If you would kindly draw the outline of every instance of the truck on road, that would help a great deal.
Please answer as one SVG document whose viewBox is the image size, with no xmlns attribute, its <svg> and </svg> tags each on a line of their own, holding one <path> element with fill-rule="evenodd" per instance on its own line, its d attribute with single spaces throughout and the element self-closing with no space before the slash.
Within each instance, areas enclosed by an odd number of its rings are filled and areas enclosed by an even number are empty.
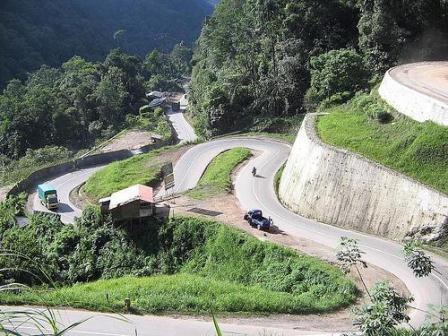
<svg viewBox="0 0 448 336">
<path fill-rule="evenodd" d="M 57 209 L 58 207 L 58 201 L 57 192 L 55 188 L 48 184 L 39 184 L 37 188 L 38 196 L 42 205 L 44 205 L 48 210 Z"/>
</svg>

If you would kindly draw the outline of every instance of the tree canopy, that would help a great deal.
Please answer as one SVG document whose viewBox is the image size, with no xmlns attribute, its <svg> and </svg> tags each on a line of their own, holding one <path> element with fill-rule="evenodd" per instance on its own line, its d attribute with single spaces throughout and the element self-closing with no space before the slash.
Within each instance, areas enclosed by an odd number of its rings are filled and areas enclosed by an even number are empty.
<svg viewBox="0 0 448 336">
<path fill-rule="evenodd" d="M 120 48 L 126 52 L 143 57 L 146 53 L 157 48 L 167 53 L 175 44 L 183 41 L 190 46 L 198 36 L 204 18 L 212 12 L 212 6 L 205 0 L 160 0 L 61 0 L 57 1 L 47 0 L 32 1 L 20 0 L 1 0 L 0 5 L 0 88 L 3 88 L 10 79 L 17 78 L 23 80 L 27 78 L 27 72 L 39 69 L 42 63 L 55 68 L 76 54 L 89 61 L 101 61 L 112 48 Z"/>
<path fill-rule="evenodd" d="M 154 50 L 143 60 L 136 56 L 129 55 L 118 49 L 113 49 L 101 63 L 90 62 L 78 56 L 74 56 L 56 69 L 45 65 L 29 75 L 27 81 L 11 80 L 0 96 L 0 159 L 8 160 L 21 158 L 30 149 L 36 149 L 48 146 L 60 146 L 76 149 L 88 147 L 100 138 L 108 137 L 120 130 L 128 115 L 138 114 L 140 107 L 147 103 L 145 96 L 146 90 L 165 90 L 167 85 L 178 87 L 175 80 L 190 71 L 190 60 L 191 50 L 180 44 L 175 46 L 172 53 L 167 54 Z"/>
<path fill-rule="evenodd" d="M 444 1 L 422 0 L 387 1 L 381 0 L 222 0 L 218 5 L 213 16 L 207 20 L 203 28 L 194 57 L 194 65 L 191 98 L 196 125 L 203 135 L 211 136 L 253 124 L 257 119 L 289 116 L 306 112 L 305 95 L 309 88 L 318 102 L 339 90 L 361 90 L 366 80 L 360 75 L 365 71 L 366 79 L 378 80 L 386 69 L 400 62 L 440 59 L 448 50 L 448 6 Z M 354 85 L 350 86 L 349 79 L 352 67 L 356 68 Z M 336 81 L 337 73 L 348 78 L 343 81 Z M 323 85 L 321 78 L 328 82 Z M 346 51 L 331 52 L 342 49 Z"/>
</svg>

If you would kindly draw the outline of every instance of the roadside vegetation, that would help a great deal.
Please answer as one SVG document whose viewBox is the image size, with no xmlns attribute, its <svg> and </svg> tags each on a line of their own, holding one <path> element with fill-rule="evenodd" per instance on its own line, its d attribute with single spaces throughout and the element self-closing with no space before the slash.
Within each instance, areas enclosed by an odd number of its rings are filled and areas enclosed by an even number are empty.
<svg viewBox="0 0 448 336">
<path fill-rule="evenodd" d="M 375 93 L 371 94 L 360 94 L 346 104 L 324 110 L 328 115 L 320 116 L 317 125 L 317 129 L 320 136 L 326 143 L 353 151 L 409 176 L 448 195 L 448 128 L 430 122 L 420 123 L 395 113 Z"/>
<path fill-rule="evenodd" d="M 221 1 L 216 8 L 214 14 L 204 25 L 195 50 L 190 94 L 191 110 L 198 134 L 206 138 L 246 129 L 258 123 L 260 119 L 289 118 L 312 111 L 318 102 L 338 92 L 348 93 L 348 97 L 378 81 L 387 70 L 399 62 L 438 60 L 446 53 L 447 45 L 440 43 L 428 43 L 428 31 L 432 32 L 431 39 L 445 41 L 448 35 L 447 20 L 448 6 L 441 1 L 413 0 L 394 1 L 374 0 L 367 1 L 313 0 L 296 0 L 266 1 L 248 0 L 244 1 Z M 317 78 L 312 71 L 326 63 L 331 65 Z M 336 88 L 334 79 L 346 80 L 345 85 Z M 346 61 L 347 67 L 338 67 Z"/>
<path fill-rule="evenodd" d="M 196 187 L 188 192 L 187 195 L 196 199 L 204 199 L 218 195 L 218 194 L 231 191 L 232 185 L 232 173 L 238 165 L 245 161 L 252 155 L 250 150 L 245 148 L 234 148 L 220 154 L 213 159 L 203 174 Z"/>
<path fill-rule="evenodd" d="M 0 301 L 4 304 L 43 304 L 51 306 L 66 306 L 116 312 L 123 311 L 125 298 L 131 298 L 133 312 L 168 312 L 197 313 L 222 312 L 267 313 L 311 313 L 331 311 L 353 303 L 357 295 L 356 287 L 338 268 L 312 257 L 299 254 L 293 250 L 270 243 L 263 242 L 241 231 L 216 222 L 187 217 L 178 217 L 165 220 L 150 219 L 140 224 L 135 223 L 131 226 L 118 226 L 102 215 L 96 207 L 88 207 L 74 225 L 63 225 L 56 216 L 39 214 L 33 215 L 28 226 L 22 228 L 10 221 L 1 222 L 1 244 L 3 248 L 14 253 L 0 256 L 0 266 L 3 271 L 0 285 L 19 282 L 33 287 L 28 290 L 0 293 Z"/>
<path fill-rule="evenodd" d="M 169 153 L 178 149 L 178 146 L 170 146 L 159 149 L 124 160 L 111 163 L 91 176 L 82 188 L 82 190 L 91 201 L 95 202 L 104 197 L 110 196 L 112 193 L 136 184 L 141 184 L 156 187 L 162 180 L 161 168 L 167 161 L 164 155 Z"/>
<path fill-rule="evenodd" d="M 153 90 L 166 90 L 183 91 L 176 81 L 190 71 L 191 50 L 179 43 L 169 55 L 154 51 L 148 54 L 143 60 L 135 56 L 128 55 L 117 49 L 110 52 L 103 62 L 91 62 L 76 56 L 67 61 L 58 68 L 44 66 L 28 75 L 27 81 L 11 80 L 0 96 L 0 185 L 7 185 L 18 181 L 36 170 L 75 158 L 75 153 L 85 152 L 127 128 L 140 128 L 158 134 L 164 139 L 171 138 L 171 128 L 161 109 L 152 110 L 148 108 L 145 92 Z"/>
<path fill-rule="evenodd" d="M 74 158 L 77 155 L 64 147 L 49 146 L 33 150 L 29 149 L 26 151 L 24 156 L 17 160 L 12 160 L 5 156 L 0 155 L 0 186 L 6 186 L 18 182 L 27 177 L 36 170 L 66 162 Z"/>
<path fill-rule="evenodd" d="M 286 164 L 285 162 L 276 173 L 274 177 L 274 189 L 277 195 L 278 195 L 279 185 L 280 187 L 281 178 L 283 174 Z"/>
<path fill-rule="evenodd" d="M 411 319 L 408 314 L 413 305 L 414 298 L 405 296 L 397 291 L 387 282 L 377 282 L 371 289 L 367 287 L 359 268 L 367 268 L 368 264 L 363 259 L 364 252 L 360 248 L 357 240 L 342 236 L 336 253 L 336 257 L 342 269 L 346 272 L 355 271 L 363 284 L 369 300 L 361 306 L 353 309 L 354 318 L 353 324 L 359 331 L 361 336 L 381 336 L 385 335 L 404 336 L 433 336 L 446 335 L 448 331 L 447 314 L 447 306 L 429 306 L 420 311 L 426 314 L 426 320 L 417 329 L 410 324 Z M 413 273 L 416 278 L 428 277 L 433 273 L 441 274 L 431 257 L 424 252 L 421 245 L 418 241 L 408 240 L 402 248 L 405 264 Z"/>
<path fill-rule="evenodd" d="M 260 136 L 274 139 L 289 143 L 291 144 L 294 143 L 298 131 L 304 118 L 304 115 L 297 115 L 289 117 L 265 118 L 255 118 L 253 122 L 249 127 L 242 131 L 235 133 L 239 135 Z"/>
<path fill-rule="evenodd" d="M 132 129 L 138 129 L 152 132 L 159 136 L 164 140 L 168 140 L 173 136 L 171 127 L 169 122 L 162 108 L 160 107 L 152 109 L 146 105 L 141 107 L 139 111 L 139 115 L 126 115 L 126 127 Z"/>
</svg>

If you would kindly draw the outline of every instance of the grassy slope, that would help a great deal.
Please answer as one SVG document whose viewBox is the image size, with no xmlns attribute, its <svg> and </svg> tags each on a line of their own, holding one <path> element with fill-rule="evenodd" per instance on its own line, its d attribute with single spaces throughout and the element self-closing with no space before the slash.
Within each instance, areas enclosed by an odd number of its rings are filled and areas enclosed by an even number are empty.
<svg viewBox="0 0 448 336">
<path fill-rule="evenodd" d="M 83 188 L 84 192 L 93 200 L 97 200 L 103 197 L 108 196 L 114 192 L 135 184 L 141 184 L 153 186 L 161 181 L 161 168 L 165 161 L 159 158 L 163 153 L 173 149 L 168 147 L 133 157 L 129 159 L 112 163 L 97 172 L 89 178 Z"/>
<path fill-rule="evenodd" d="M 280 168 L 276 173 L 274 177 L 274 187 L 276 194 L 278 194 L 278 190 L 280 185 L 281 178 L 285 168 L 286 164 L 283 164 Z"/>
<path fill-rule="evenodd" d="M 331 311 L 348 305 L 356 299 L 356 287 L 338 268 L 312 257 L 298 254 L 293 250 L 270 243 L 263 242 L 245 233 L 230 227 L 210 221 L 180 217 L 174 219 L 162 228 L 159 234 L 163 246 L 158 258 L 166 265 L 170 263 L 170 275 L 158 275 L 140 278 L 132 277 L 98 281 L 49 291 L 35 291 L 16 294 L 0 293 L 1 303 L 30 304 L 45 304 L 51 306 L 69 306 L 94 310 L 119 312 L 123 310 L 124 299 L 130 297 L 134 311 L 139 313 L 158 312 L 207 313 L 211 311 L 223 313 L 228 312 L 255 313 L 307 313 Z"/>
<path fill-rule="evenodd" d="M 297 135 L 298 130 L 294 129 L 289 131 L 281 132 L 259 132 L 255 131 L 243 132 L 238 132 L 230 135 L 231 136 L 250 136 L 257 137 L 270 138 L 276 140 L 277 140 L 291 144 L 293 144 Z M 225 135 L 226 137 L 229 136 L 229 135 Z"/>
<path fill-rule="evenodd" d="M 204 199 L 207 197 L 214 196 L 220 193 L 230 190 L 232 184 L 231 177 L 232 171 L 241 163 L 251 156 L 250 150 L 243 148 L 235 148 L 224 152 L 214 158 L 207 168 L 200 180 L 196 188 L 188 192 L 188 195 L 193 198 L 200 199 Z"/>
<path fill-rule="evenodd" d="M 390 123 L 382 124 L 369 118 L 363 111 L 363 107 L 355 102 L 351 102 L 346 105 L 336 107 L 328 110 L 331 114 L 319 117 L 317 127 L 320 137 L 327 143 L 353 151 L 409 176 L 444 193 L 448 194 L 448 128 L 440 126 L 430 122 L 419 123 L 403 116 L 399 116 Z"/>
</svg>

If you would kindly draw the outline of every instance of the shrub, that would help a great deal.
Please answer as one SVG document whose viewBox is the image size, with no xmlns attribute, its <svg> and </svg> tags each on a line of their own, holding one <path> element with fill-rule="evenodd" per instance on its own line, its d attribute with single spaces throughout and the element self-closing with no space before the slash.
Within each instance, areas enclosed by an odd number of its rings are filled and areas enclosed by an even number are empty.
<svg viewBox="0 0 448 336">
<path fill-rule="evenodd" d="M 355 50 L 349 49 L 342 49 L 338 50 L 333 50 L 318 56 L 312 57 L 310 62 L 311 74 L 311 85 L 307 95 L 307 100 L 312 103 L 318 105 L 326 99 L 330 100 L 334 99 L 340 102 L 345 102 L 356 92 L 363 89 L 367 86 L 367 81 L 368 75 L 361 56 Z"/>
<path fill-rule="evenodd" d="M 30 174 L 38 169 L 64 162 L 70 159 L 74 155 L 67 148 L 54 146 L 52 147 L 48 146 L 36 150 L 28 149 L 25 156 L 15 161 L 5 160 L 1 160 L 1 167 L 0 184 L 6 184 L 16 182 L 26 177 Z"/>
<path fill-rule="evenodd" d="M 356 288 L 337 268 L 311 257 L 298 255 L 295 251 L 272 244 L 261 242 L 245 233 L 218 223 L 194 218 L 174 218 L 161 222 L 154 219 L 149 219 L 140 224 L 135 223 L 131 226 L 119 227 L 98 213 L 98 209 L 88 208 L 72 227 L 63 225 L 56 216 L 40 214 L 32 217 L 31 224 L 25 227 L 13 227 L 6 231 L 1 242 L 3 246 L 27 257 L 0 258 L 0 268 L 12 270 L 6 273 L 6 279 L 17 279 L 26 284 L 54 284 L 49 279 L 53 279 L 56 284 L 69 284 L 130 275 L 144 275 L 186 273 L 201 278 L 241 286 L 252 286 L 283 295 L 290 293 L 295 300 L 288 309 L 304 311 L 332 309 L 346 304 L 355 298 Z M 229 303 L 232 308 L 224 309 L 238 309 L 236 303 Z M 36 276 L 19 270 L 29 270 Z M 271 308 L 286 312 L 284 308 Z"/>
<path fill-rule="evenodd" d="M 374 104 L 367 105 L 365 108 L 365 112 L 370 119 L 376 120 L 382 123 L 384 123 L 388 122 L 392 120 L 392 116 L 390 112 L 388 112 L 383 104 L 377 103 L 372 103 Z"/>
<path fill-rule="evenodd" d="M 8 233 L 8 242 L 14 242 L 16 248 L 29 249 L 34 261 L 47 267 L 49 275 L 56 276 L 58 283 L 67 284 L 132 275 L 159 275 L 141 279 L 130 277 L 108 281 L 102 280 L 97 282 L 35 293 L 31 292 L 9 296 L 1 294 L 2 302 L 20 302 L 29 295 L 33 298 L 30 302 L 52 305 L 69 304 L 77 307 L 116 310 L 125 297 L 133 296 L 136 308 L 148 312 L 173 310 L 195 312 L 213 309 L 224 312 L 233 311 L 299 313 L 321 312 L 336 309 L 354 301 L 357 288 L 337 268 L 315 258 L 301 255 L 290 249 L 261 241 L 243 232 L 215 222 L 193 218 L 176 217 L 161 223 L 151 218 L 143 223 L 121 228 L 105 220 L 101 225 L 84 225 L 96 212 L 91 210 L 72 226 L 66 226 L 54 223 L 41 233 L 42 238 L 33 242 L 37 227 L 41 227 L 43 216 L 30 228 L 13 228 Z M 30 280 L 30 275 L 25 273 L 20 279 L 32 284 L 38 282 Z M 24 266 L 30 266 L 19 259 L 15 259 Z M 0 268 L 6 260 L 0 259 Z"/>
</svg>

